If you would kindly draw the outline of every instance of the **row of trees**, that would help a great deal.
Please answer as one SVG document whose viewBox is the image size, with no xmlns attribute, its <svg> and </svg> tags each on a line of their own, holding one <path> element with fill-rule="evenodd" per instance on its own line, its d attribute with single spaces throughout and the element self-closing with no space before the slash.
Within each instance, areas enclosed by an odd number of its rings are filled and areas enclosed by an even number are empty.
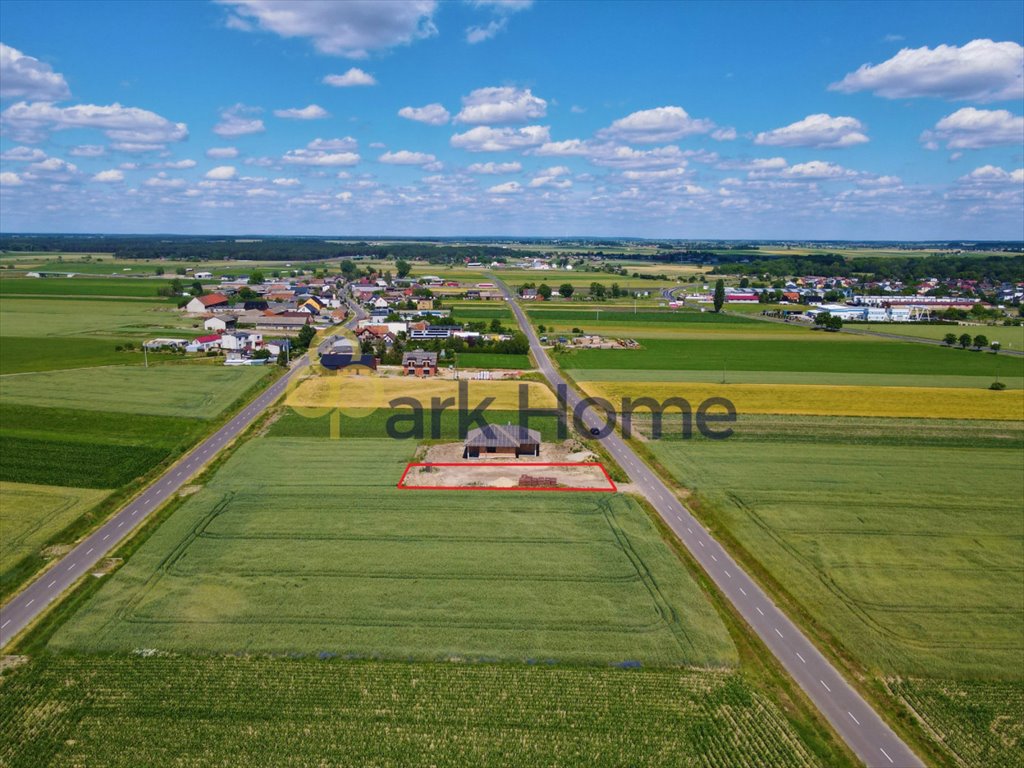
<svg viewBox="0 0 1024 768">
<path fill-rule="evenodd" d="M 964 349 L 966 349 L 973 346 L 978 351 L 988 346 L 994 352 L 998 352 L 1001 347 L 1000 342 L 996 341 L 989 342 L 988 338 L 984 335 L 980 334 L 972 337 L 969 333 L 963 333 L 959 337 L 953 333 L 946 333 L 943 339 L 943 343 L 951 347 L 957 345 Z"/>
</svg>

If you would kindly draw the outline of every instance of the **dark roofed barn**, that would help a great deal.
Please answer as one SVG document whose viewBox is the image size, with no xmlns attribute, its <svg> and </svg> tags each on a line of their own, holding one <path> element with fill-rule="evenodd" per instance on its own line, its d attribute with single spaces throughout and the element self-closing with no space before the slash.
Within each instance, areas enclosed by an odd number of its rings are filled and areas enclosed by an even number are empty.
<svg viewBox="0 0 1024 768">
<path fill-rule="evenodd" d="M 508 424 L 505 425 L 489 425 L 468 431 L 464 444 L 464 458 L 476 458 L 491 455 L 538 456 L 540 451 L 540 432 L 516 425 Z"/>
</svg>

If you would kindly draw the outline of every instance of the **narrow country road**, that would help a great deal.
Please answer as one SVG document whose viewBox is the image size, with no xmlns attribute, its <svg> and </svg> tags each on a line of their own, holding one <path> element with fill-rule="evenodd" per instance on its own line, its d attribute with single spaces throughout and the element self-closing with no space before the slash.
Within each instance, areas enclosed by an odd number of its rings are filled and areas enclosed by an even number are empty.
<svg viewBox="0 0 1024 768">
<path fill-rule="evenodd" d="M 614 430 L 601 440 L 602 445 L 629 476 L 716 585 L 804 691 L 854 753 L 868 766 L 883 768 L 915 768 L 925 765 L 849 684 L 788 617 L 783 613 L 682 504 L 672 491 Z M 565 385 L 570 415 L 581 399 L 553 365 L 522 309 L 503 282 L 497 281 L 529 342 L 540 369 L 552 386 Z M 591 408 L 582 415 L 587 428 L 602 428 L 605 422 Z"/>
<path fill-rule="evenodd" d="M 285 392 L 291 381 L 307 367 L 308 359 L 306 355 L 293 362 L 290 370 L 243 408 L 229 421 L 178 460 L 158 478 L 64 556 L 48 568 L 0 608 L 0 650 L 4 647 L 49 606 L 108 555 L 150 515 L 172 497 L 180 488 L 188 483 L 229 443 L 240 434 Z M 351 327 L 365 314 L 359 307 L 345 325 Z"/>
</svg>

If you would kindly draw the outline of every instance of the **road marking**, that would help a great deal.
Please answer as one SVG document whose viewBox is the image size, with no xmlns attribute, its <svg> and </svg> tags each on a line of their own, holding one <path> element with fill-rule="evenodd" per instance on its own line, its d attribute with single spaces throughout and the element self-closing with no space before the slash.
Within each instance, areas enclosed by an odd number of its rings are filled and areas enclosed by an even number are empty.
<svg viewBox="0 0 1024 768">
<path fill-rule="evenodd" d="M 755 606 L 760 615 L 763 616 L 765 615 L 763 611 L 759 606 Z"/>
<path fill-rule="evenodd" d="M 138 510 L 137 509 L 132 511 L 132 516 L 135 516 L 138 512 Z"/>
<path fill-rule="evenodd" d="M 830 687 L 822 680 L 818 680 L 824 688 L 829 692 L 831 692 L 831 691 Z"/>
<path fill-rule="evenodd" d="M 779 635 L 780 639 L 784 637 L 780 630 L 778 628 L 774 628 L 775 632 Z"/>
<path fill-rule="evenodd" d="M 70 571 L 74 569 L 76 565 L 77 564 L 73 563 L 68 566 L 67 570 Z"/>
<path fill-rule="evenodd" d="M 705 546 L 703 542 L 699 540 L 698 542 L 702 548 Z"/>
<path fill-rule="evenodd" d="M 860 722 L 859 721 L 852 713 L 848 711 L 847 713 L 854 722 L 859 726 L 860 726 Z"/>
<path fill-rule="evenodd" d="M 34 602 L 35 601 L 34 598 L 32 599 L 30 599 L 25 605 L 26 608 L 31 606 Z"/>
<path fill-rule="evenodd" d="M 731 578 L 731 574 L 727 569 L 723 569 L 725 574 L 728 578 Z"/>
<path fill-rule="evenodd" d="M 742 587 L 739 588 L 741 592 L 744 596 L 747 596 L 747 594 L 743 588 Z"/>
<path fill-rule="evenodd" d="M 690 534 L 694 533 L 693 532 L 692 528 L 688 527 L 687 529 Z"/>
<path fill-rule="evenodd" d="M 717 558 L 713 553 L 711 556 L 713 560 L 713 561 L 717 562 Z"/>
<path fill-rule="evenodd" d="M 893 760 L 884 749 L 885 748 L 880 747 L 880 750 L 882 754 L 886 757 L 890 764 L 894 764 Z"/>
<path fill-rule="evenodd" d="M 111 535 L 107 534 L 105 535 L 104 535 L 102 540 L 105 541 L 109 538 L 109 536 Z"/>
<path fill-rule="evenodd" d="M 56 580 L 53 580 L 48 584 L 47 588 L 51 588 L 56 584 Z"/>
<path fill-rule="evenodd" d="M 3 623 L 4 624 L 0 625 L 0 629 L 2 629 L 7 626 L 10 622 L 11 620 L 9 619 Z"/>
<path fill-rule="evenodd" d="M 119 522 L 117 527 L 122 527 L 124 525 L 124 521 L 123 520 Z"/>
<path fill-rule="evenodd" d="M 90 548 L 86 553 L 86 555 L 87 555 L 91 554 L 94 550 L 94 548 Z"/>
<path fill-rule="evenodd" d="M 802 655 L 798 652 L 796 652 L 797 657 L 801 660 L 802 663 L 806 664 L 806 661 Z"/>
</svg>

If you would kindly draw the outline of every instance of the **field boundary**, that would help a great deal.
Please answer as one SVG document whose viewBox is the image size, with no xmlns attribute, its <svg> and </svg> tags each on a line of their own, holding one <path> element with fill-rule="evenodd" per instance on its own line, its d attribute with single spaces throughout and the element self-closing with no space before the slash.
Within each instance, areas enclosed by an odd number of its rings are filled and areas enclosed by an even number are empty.
<svg viewBox="0 0 1024 768">
<path fill-rule="evenodd" d="M 484 463 L 462 462 L 409 462 L 396 486 L 399 490 L 433 490 L 492 491 L 547 491 L 570 492 L 617 492 L 618 489 L 607 470 L 601 462 L 494 462 L 488 461 Z M 609 488 L 564 487 L 560 486 L 520 486 L 502 487 L 441 485 L 437 486 L 407 485 L 405 481 L 408 474 L 415 467 L 441 467 L 484 468 L 496 466 L 519 467 L 598 467 L 608 482 Z"/>
</svg>

